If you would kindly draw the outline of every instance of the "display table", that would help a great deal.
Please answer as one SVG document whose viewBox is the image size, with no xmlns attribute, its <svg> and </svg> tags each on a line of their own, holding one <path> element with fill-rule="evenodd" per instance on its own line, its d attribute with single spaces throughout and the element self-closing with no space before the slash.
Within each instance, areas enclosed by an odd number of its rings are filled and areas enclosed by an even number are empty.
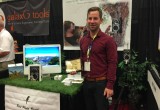
<svg viewBox="0 0 160 110">
<path fill-rule="evenodd" d="M 5 92 L 4 89 L 5 87 L 5 85 L 9 85 L 17 87 L 28 88 L 30 89 L 51 92 L 56 93 L 60 93 L 60 110 L 77 110 L 84 109 L 82 94 L 81 89 L 82 84 L 73 84 L 70 86 L 66 86 L 58 80 L 51 80 L 51 78 L 49 77 L 43 78 L 41 82 L 32 81 L 28 81 L 26 76 L 22 78 L 16 78 L 12 79 L 10 78 L 0 79 L 0 86 L 1 96 L 0 96 L 3 101 L 1 101 L 1 106 L 3 106 L 1 110 L 3 110 L 4 106 L 3 102 Z M 64 74 L 62 80 L 66 77 Z M 3 90 L 4 92 L 3 94 Z"/>
</svg>

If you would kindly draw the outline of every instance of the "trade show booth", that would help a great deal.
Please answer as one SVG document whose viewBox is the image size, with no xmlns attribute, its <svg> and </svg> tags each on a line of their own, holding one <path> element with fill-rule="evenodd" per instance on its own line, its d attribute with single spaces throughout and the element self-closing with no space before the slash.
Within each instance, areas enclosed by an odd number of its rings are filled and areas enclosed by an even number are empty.
<svg viewBox="0 0 160 110">
<path fill-rule="evenodd" d="M 124 73 L 124 71 L 119 67 L 120 62 L 126 63 L 125 67 L 131 59 L 136 59 L 129 53 L 133 50 L 136 54 L 137 64 L 141 64 L 143 62 L 149 62 L 156 65 L 156 69 L 150 68 L 149 67 L 145 68 L 146 73 L 142 79 L 145 81 L 145 87 L 147 87 L 146 91 L 140 91 L 142 98 L 137 105 L 138 110 L 160 110 L 160 40 L 160 16 L 159 12 L 160 8 L 160 0 L 104 0 L 39 0 L 11 0 L 13 1 L 0 2 L 0 19 L 3 19 L 5 23 L 5 28 L 10 32 L 13 37 L 15 45 L 15 64 L 21 63 L 23 66 L 22 74 L 17 73 L 17 70 L 9 70 L 0 71 L 0 110 L 10 109 L 19 110 L 75 110 L 85 110 L 84 97 L 82 89 L 83 85 L 83 80 L 76 80 L 74 84 L 71 83 L 70 78 L 65 85 L 63 81 L 74 69 L 78 74 L 81 70 L 81 64 L 77 63 L 79 67 L 71 68 L 70 71 L 71 59 L 80 62 L 80 39 L 86 35 L 88 31 L 86 21 L 87 13 L 87 9 L 92 6 L 96 6 L 102 9 L 103 17 L 103 22 L 101 25 L 101 31 L 110 36 L 116 41 L 118 60 L 116 74 L 116 80 L 113 88 L 115 93 L 112 97 L 112 108 L 109 110 L 123 110 L 117 107 L 130 106 L 128 98 L 128 91 L 126 92 L 122 91 L 122 87 L 119 85 L 119 81 Z M 74 29 L 74 39 L 70 39 L 66 38 L 67 24 L 72 25 L 71 29 Z M 131 69 L 127 71 L 131 74 Z M 129 79 L 134 79 L 132 75 Z M 99 45 L 104 44 L 101 41 Z M 67 62 L 69 66 L 65 66 Z M 93 40 L 90 45 L 92 46 Z M 69 71 L 66 71 L 67 67 Z"/>
</svg>

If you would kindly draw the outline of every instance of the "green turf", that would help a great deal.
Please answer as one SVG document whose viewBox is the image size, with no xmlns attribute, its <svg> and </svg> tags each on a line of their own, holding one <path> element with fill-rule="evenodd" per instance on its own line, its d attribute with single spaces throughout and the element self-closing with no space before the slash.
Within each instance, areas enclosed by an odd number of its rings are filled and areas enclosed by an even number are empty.
<svg viewBox="0 0 160 110">
<path fill-rule="evenodd" d="M 14 86 L 27 88 L 39 90 L 51 92 L 60 93 L 64 94 L 71 95 L 71 96 L 77 94 L 78 91 L 80 91 L 80 89 L 82 85 L 83 84 L 73 84 L 70 86 L 66 86 L 62 83 L 60 82 L 66 77 L 64 74 L 62 80 L 52 80 L 50 79 L 52 78 L 48 77 L 43 78 L 41 82 L 35 81 L 29 81 L 27 78 L 27 77 L 12 78 L 0 79 L 0 84 L 10 85 Z"/>
</svg>

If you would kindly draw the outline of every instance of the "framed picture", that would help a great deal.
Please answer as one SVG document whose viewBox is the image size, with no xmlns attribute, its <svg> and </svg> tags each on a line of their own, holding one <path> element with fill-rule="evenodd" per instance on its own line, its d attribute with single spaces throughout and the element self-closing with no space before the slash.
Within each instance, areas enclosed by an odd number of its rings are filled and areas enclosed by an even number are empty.
<svg viewBox="0 0 160 110">
<path fill-rule="evenodd" d="M 81 69 L 81 63 L 80 59 L 75 59 L 73 60 L 67 60 L 65 61 L 66 69 L 67 74 L 68 73 L 74 71 L 80 71 Z"/>
<path fill-rule="evenodd" d="M 37 64 L 32 64 L 34 65 L 29 65 L 29 71 L 30 69 L 28 76 L 28 80 L 33 81 L 41 81 L 41 65 Z"/>
</svg>

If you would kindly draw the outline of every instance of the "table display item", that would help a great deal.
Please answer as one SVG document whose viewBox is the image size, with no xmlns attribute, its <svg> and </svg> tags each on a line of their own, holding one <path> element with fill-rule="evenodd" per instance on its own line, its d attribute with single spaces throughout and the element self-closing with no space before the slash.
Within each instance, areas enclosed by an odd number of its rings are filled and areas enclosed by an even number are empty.
<svg viewBox="0 0 160 110">
<path fill-rule="evenodd" d="M 41 65 L 39 64 L 32 64 L 34 65 L 29 65 L 29 69 L 28 80 L 33 81 L 41 81 L 42 80 L 41 69 Z"/>
<path fill-rule="evenodd" d="M 66 68 L 66 72 L 69 73 L 75 71 L 80 71 L 81 69 L 81 63 L 80 59 L 75 59 L 73 60 L 66 60 L 65 62 Z"/>
</svg>

